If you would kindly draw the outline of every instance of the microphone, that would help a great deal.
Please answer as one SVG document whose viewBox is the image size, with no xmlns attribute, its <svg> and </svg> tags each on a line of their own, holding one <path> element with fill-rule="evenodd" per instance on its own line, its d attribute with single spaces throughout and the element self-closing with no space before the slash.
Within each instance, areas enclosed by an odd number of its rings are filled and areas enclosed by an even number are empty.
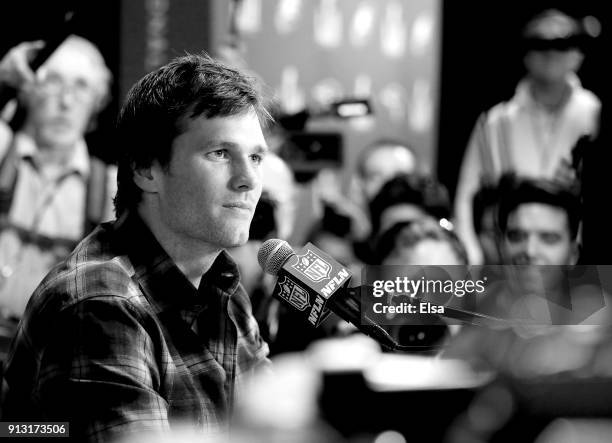
<svg viewBox="0 0 612 443">
<path fill-rule="evenodd" d="M 383 327 L 361 312 L 361 291 L 371 290 L 372 286 L 364 286 L 349 288 L 351 273 L 341 264 L 309 242 L 297 254 L 287 242 L 279 239 L 268 239 L 261 247 L 258 253 L 258 262 L 265 272 L 278 277 L 272 295 L 302 314 L 303 318 L 315 327 L 319 326 L 331 311 L 346 321 L 356 326 L 361 332 L 375 340 L 383 346 L 392 350 L 411 350 L 415 346 L 399 344 Z M 476 312 L 444 305 L 444 312 L 440 316 L 478 326 L 485 326 L 509 324 L 507 320 Z M 415 301 L 427 301 L 419 297 L 415 297 Z"/>
<path fill-rule="evenodd" d="M 287 242 L 279 239 L 268 239 L 261 247 L 258 253 L 259 264 L 265 272 L 278 277 L 272 294 L 304 316 L 305 320 L 315 327 L 319 326 L 329 313 L 333 312 L 346 321 L 353 324 L 362 332 L 375 340 L 383 346 L 392 350 L 402 350 L 410 348 L 397 343 L 385 329 L 361 313 L 359 296 L 361 288 L 348 288 L 351 276 L 351 272 L 327 254 L 309 242 L 297 254 Z"/>
</svg>

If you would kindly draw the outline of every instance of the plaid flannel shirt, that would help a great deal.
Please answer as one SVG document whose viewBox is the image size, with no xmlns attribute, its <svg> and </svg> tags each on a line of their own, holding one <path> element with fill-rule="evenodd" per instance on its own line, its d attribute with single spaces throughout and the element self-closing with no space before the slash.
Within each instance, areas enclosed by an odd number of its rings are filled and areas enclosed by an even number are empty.
<svg viewBox="0 0 612 443">
<path fill-rule="evenodd" d="M 248 297 L 240 283 L 237 267 L 226 252 L 221 252 L 196 290 L 159 244 L 140 218 L 133 214 L 100 226 L 78 246 L 68 258 L 49 273 L 32 296 L 9 355 L 5 379 L 8 389 L 3 410 L 5 419 L 28 421 L 37 420 L 70 421 L 70 434 L 78 441 L 104 441 L 134 432 L 170 430 L 173 425 L 188 423 L 207 433 L 225 432 L 236 392 L 245 376 L 267 363 L 268 346 L 260 337 Z"/>
</svg>

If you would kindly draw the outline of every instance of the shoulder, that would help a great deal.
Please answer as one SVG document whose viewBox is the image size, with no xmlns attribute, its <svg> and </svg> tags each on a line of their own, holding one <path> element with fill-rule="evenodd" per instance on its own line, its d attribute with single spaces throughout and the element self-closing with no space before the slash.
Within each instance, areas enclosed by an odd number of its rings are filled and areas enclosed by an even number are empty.
<svg viewBox="0 0 612 443">
<path fill-rule="evenodd" d="M 126 303 L 137 306 L 143 303 L 143 295 L 137 283 L 133 280 L 134 270 L 128 256 L 115 249 L 113 245 L 112 225 L 108 223 L 100 226 L 80 243 L 75 249 L 65 260 L 54 267 L 42 281 L 32 296 L 26 312 L 35 311 L 58 312 L 71 307 L 86 300 L 103 298 L 116 303 Z"/>
<path fill-rule="evenodd" d="M 601 107 L 601 102 L 599 98 L 592 92 L 586 89 L 582 88 L 577 88 L 574 93 L 576 100 L 580 105 L 586 109 L 594 110 L 595 111 L 599 111 Z"/>
<path fill-rule="evenodd" d="M 154 310 L 133 278 L 134 270 L 126 255 L 118 255 L 106 244 L 99 244 L 97 239 L 106 235 L 104 223 L 82 242 L 65 261 L 57 265 L 43 280 L 31 297 L 19 327 L 16 345 L 17 360 L 38 355 L 54 343 L 72 341 L 79 344 L 81 353 L 86 346 L 92 352 L 107 349 L 112 345 L 126 346 L 132 343 L 149 343 L 152 337 L 156 337 L 155 342 L 162 340 Z"/>
<path fill-rule="evenodd" d="M 521 105 L 515 100 L 513 99 L 509 101 L 504 101 L 497 104 L 490 108 L 486 115 L 486 120 L 487 124 L 492 125 L 498 124 L 501 120 L 506 118 L 510 118 L 516 114 L 520 111 Z"/>
</svg>

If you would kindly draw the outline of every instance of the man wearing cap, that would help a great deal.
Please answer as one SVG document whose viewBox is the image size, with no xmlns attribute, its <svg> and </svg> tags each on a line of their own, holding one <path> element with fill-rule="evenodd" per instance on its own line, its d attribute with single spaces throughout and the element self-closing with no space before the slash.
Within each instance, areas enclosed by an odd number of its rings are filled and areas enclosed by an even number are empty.
<svg viewBox="0 0 612 443">
<path fill-rule="evenodd" d="M 593 134 L 596 130 L 601 105 L 599 99 L 591 92 L 582 87 L 576 73 L 583 59 L 582 42 L 586 34 L 581 23 L 557 10 L 548 10 L 536 16 L 528 22 L 523 31 L 525 50 L 523 60 L 528 74 L 518 84 L 514 97 L 509 101 L 500 103 L 479 117 L 468 145 L 460 173 L 455 204 L 455 213 L 458 232 L 468 249 L 471 262 L 482 263 L 482 256 L 473 230 L 471 200 L 481 181 L 495 182 L 503 172 L 513 171 L 529 177 L 565 179 L 571 178 L 571 155 L 573 147 L 581 136 Z"/>
</svg>

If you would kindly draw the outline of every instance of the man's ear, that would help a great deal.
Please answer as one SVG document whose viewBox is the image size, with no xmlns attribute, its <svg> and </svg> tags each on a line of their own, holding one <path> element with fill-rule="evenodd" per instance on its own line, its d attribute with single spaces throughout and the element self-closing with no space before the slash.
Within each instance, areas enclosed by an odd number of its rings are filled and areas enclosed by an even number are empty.
<svg viewBox="0 0 612 443">
<path fill-rule="evenodd" d="M 155 175 L 152 170 L 155 167 L 152 165 L 148 167 L 132 167 L 133 173 L 133 180 L 136 185 L 144 192 L 149 193 L 158 193 L 158 184 L 155 179 Z"/>
</svg>

